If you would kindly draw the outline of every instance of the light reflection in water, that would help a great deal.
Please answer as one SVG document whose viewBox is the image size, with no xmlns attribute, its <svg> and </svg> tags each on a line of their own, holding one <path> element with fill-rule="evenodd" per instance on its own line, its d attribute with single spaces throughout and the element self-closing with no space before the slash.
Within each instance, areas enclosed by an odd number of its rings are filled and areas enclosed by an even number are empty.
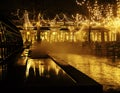
<svg viewBox="0 0 120 93">
<path fill-rule="evenodd" d="M 26 68 L 26 78 L 29 77 L 30 73 L 30 69 L 32 69 L 34 73 L 34 75 L 35 77 L 38 69 L 39 73 L 40 78 L 41 77 L 45 77 L 50 78 L 50 72 L 52 69 L 53 71 L 54 69 L 55 75 L 58 75 L 60 70 L 62 70 L 50 59 L 28 59 L 27 65 Z M 65 73 L 62 69 L 64 75 L 64 73 Z"/>
<path fill-rule="evenodd" d="M 109 63 L 107 59 L 103 58 L 99 58 L 91 56 L 85 55 L 82 56 L 73 54 L 57 54 L 57 57 L 56 54 L 53 54 L 51 55 L 58 59 L 60 61 L 61 59 L 73 66 L 87 75 L 98 82 L 103 85 L 104 90 L 106 90 L 110 88 L 112 88 L 116 89 L 120 88 L 120 68 L 110 65 L 106 64 Z"/>
</svg>

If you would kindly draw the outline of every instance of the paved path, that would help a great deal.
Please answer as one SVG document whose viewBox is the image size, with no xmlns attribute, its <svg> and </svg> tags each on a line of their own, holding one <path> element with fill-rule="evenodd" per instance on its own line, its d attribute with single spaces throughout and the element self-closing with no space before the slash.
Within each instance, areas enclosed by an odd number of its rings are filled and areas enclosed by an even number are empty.
<svg viewBox="0 0 120 93">
<path fill-rule="evenodd" d="M 120 91 L 120 62 L 119 60 L 115 60 L 117 61 L 113 63 L 111 59 L 104 58 L 102 57 L 98 57 L 91 55 L 92 51 L 87 48 L 85 48 L 81 49 L 81 46 L 79 44 L 69 43 L 50 43 L 52 44 L 44 42 L 40 44 L 35 44 L 38 49 L 36 49 L 33 47 L 31 47 L 31 50 L 33 50 L 33 54 L 39 54 L 42 49 L 42 52 L 47 53 L 51 56 L 53 57 L 64 65 L 65 64 L 69 64 L 73 66 L 87 75 L 98 82 L 103 85 L 104 90 L 107 91 L 111 89 L 115 90 Z"/>
</svg>

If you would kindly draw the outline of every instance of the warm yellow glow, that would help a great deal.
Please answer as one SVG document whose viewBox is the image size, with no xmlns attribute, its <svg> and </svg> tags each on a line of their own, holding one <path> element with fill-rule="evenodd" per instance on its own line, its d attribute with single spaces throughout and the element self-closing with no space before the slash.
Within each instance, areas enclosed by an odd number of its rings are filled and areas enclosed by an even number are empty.
<svg viewBox="0 0 120 93">
<path fill-rule="evenodd" d="M 35 68 L 35 62 L 32 61 L 32 59 L 29 59 L 27 63 L 26 72 L 26 77 L 30 76 L 29 75 L 29 69 L 32 68 L 34 72 L 34 76 L 36 74 L 35 71 L 36 73 Z"/>
<path fill-rule="evenodd" d="M 64 62 L 64 66 L 66 62 L 67 63 L 75 67 L 79 70 L 81 71 L 90 77 L 98 82 L 103 85 L 104 91 L 105 89 L 108 90 L 105 88 L 116 88 L 116 89 L 120 87 L 120 72 L 119 74 L 120 70 L 119 67 L 114 66 L 106 64 L 107 61 L 107 64 L 109 60 L 105 58 L 100 58 L 92 56 L 86 55 L 84 55 L 80 56 L 82 55 L 72 54 L 66 54 L 60 53 L 62 54 L 57 54 L 57 57 L 56 54 L 52 54 L 53 57 L 55 57 L 55 59 L 61 61 L 59 62 Z M 114 65 L 116 64 L 114 63 L 112 64 Z M 110 60 L 111 65 L 112 63 Z M 112 72 L 112 76 L 111 74 Z M 112 86 L 109 86 L 110 85 Z"/>
<path fill-rule="evenodd" d="M 116 10 L 114 9 L 114 5 L 112 4 L 106 4 L 105 6 L 101 4 L 98 3 L 98 0 L 95 0 L 93 5 L 87 0 L 81 0 L 83 1 L 76 0 L 76 4 L 82 7 L 83 6 L 87 8 L 85 8 L 88 13 L 88 15 L 86 16 L 79 13 L 77 13 L 74 15 L 72 15 L 72 21 L 70 21 L 68 17 L 64 14 L 63 13 L 62 19 L 57 13 L 56 16 L 51 20 L 45 20 L 42 14 L 39 13 L 38 16 L 36 23 L 37 30 L 35 31 L 37 32 L 41 26 L 46 26 L 47 22 L 50 26 L 50 30 L 46 31 L 40 33 L 40 38 L 44 41 L 51 42 L 71 42 L 83 42 L 88 41 L 88 32 L 91 31 L 90 36 L 91 34 L 90 38 L 93 42 L 98 41 L 98 42 L 102 42 L 102 40 L 105 40 L 105 42 L 112 41 L 116 41 L 118 36 L 117 34 L 120 33 L 120 1 L 118 0 L 116 0 Z M 34 43 L 36 39 L 30 37 L 36 37 L 37 39 L 39 35 L 38 35 L 34 33 L 36 35 L 32 35 L 33 29 L 33 25 L 31 21 L 30 22 L 28 13 L 29 14 L 27 10 L 25 10 L 24 15 L 24 24 L 23 24 L 25 29 L 23 38 L 27 38 L 23 41 L 26 41 L 26 39 L 30 41 L 34 41 Z M 61 31 L 59 30 L 63 27 L 65 27 L 69 29 L 69 31 Z M 25 36 L 25 34 L 28 30 L 30 32 L 29 36 Z M 103 37 L 102 37 L 102 31 L 104 34 L 104 37 Z M 96 31 L 93 30 L 95 27 Z M 106 30 L 107 32 L 107 34 L 105 34 Z M 103 39 L 101 38 L 105 38 Z M 71 33 L 72 32 L 74 33 Z"/>
<path fill-rule="evenodd" d="M 32 69 L 34 73 L 34 76 L 36 76 L 36 72 L 38 68 L 39 73 L 39 77 L 40 76 L 43 77 L 41 76 L 49 78 L 50 76 L 50 71 L 54 70 L 55 71 L 55 75 L 58 75 L 60 70 L 62 69 L 56 65 L 51 59 L 28 59 L 26 67 L 26 78 L 28 78 L 31 72 L 30 73 L 30 69 Z M 65 73 L 63 70 L 63 75 Z"/>
<path fill-rule="evenodd" d="M 30 35 L 30 32 L 27 31 L 27 35 Z"/>
<path fill-rule="evenodd" d="M 25 30 L 29 30 L 33 29 L 33 25 L 31 23 L 29 19 L 29 15 L 27 10 L 25 10 L 24 17 L 24 22 L 23 26 Z"/>
<path fill-rule="evenodd" d="M 68 26 L 68 29 L 71 31 L 73 31 L 75 27 L 73 26 Z"/>
</svg>

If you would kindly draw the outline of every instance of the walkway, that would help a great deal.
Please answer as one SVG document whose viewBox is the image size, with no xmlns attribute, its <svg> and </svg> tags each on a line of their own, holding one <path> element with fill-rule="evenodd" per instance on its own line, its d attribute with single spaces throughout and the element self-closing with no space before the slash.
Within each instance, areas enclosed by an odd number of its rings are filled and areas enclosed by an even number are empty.
<svg viewBox="0 0 120 93">
<path fill-rule="evenodd" d="M 99 83 L 103 85 L 103 88 L 106 92 L 110 90 L 116 91 L 120 91 L 120 61 L 118 60 L 115 61 L 117 62 L 112 62 L 112 60 L 110 59 L 105 58 L 101 57 L 97 57 L 89 54 L 92 52 L 88 48 L 84 49 L 86 48 L 81 49 L 81 46 L 79 44 L 69 43 L 49 43 L 43 42 L 40 44 L 36 44 L 36 47 L 39 47 L 36 52 L 36 48 L 31 47 L 31 50 L 34 50 L 33 54 L 36 54 L 42 50 L 43 53 L 43 51 L 48 53 L 52 58 L 56 60 L 61 64 L 63 65 L 68 64 L 72 65 L 74 67 L 80 71 L 84 73 Z"/>
</svg>

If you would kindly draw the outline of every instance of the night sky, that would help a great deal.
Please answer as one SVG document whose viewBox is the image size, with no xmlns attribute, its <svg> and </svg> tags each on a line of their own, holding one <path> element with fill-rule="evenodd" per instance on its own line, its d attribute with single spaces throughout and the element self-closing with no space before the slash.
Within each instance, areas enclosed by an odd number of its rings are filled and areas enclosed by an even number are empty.
<svg viewBox="0 0 120 93">
<path fill-rule="evenodd" d="M 4 1 L 0 1 L 0 10 L 6 11 L 7 10 L 14 10 L 20 8 L 18 9 L 22 9 L 33 10 L 34 9 L 38 11 L 65 11 L 69 12 L 70 11 L 74 11 L 76 7 L 76 5 L 75 0 L 2 0 Z"/>
<path fill-rule="evenodd" d="M 12 11 L 14 11 L 18 9 L 25 10 L 25 9 L 32 12 L 32 11 L 43 12 L 47 14 L 53 15 L 52 14 L 60 13 L 63 12 L 61 13 L 73 14 L 78 12 L 84 14 L 87 12 L 85 10 L 84 12 L 84 7 L 81 7 L 77 5 L 75 1 L 77 0 L 3 0 L 1 1 L 0 2 L 0 11 L 1 11 L 0 13 L 8 13 Z M 116 1 L 114 0 L 99 0 L 100 2 L 105 3 L 109 2 L 110 3 Z M 90 0 L 88 1 L 92 2 L 95 0 Z M 80 2 L 84 0 L 78 0 Z"/>
</svg>

